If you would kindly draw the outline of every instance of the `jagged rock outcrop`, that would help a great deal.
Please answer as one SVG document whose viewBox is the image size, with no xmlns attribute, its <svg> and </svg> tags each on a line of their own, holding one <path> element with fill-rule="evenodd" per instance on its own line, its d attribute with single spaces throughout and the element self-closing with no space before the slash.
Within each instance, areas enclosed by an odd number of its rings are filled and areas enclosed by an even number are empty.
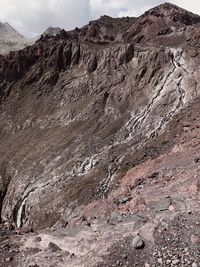
<svg viewBox="0 0 200 267">
<path fill-rule="evenodd" d="M 138 18 L 113 19 L 106 16 L 92 22 L 80 29 L 68 32 L 62 31 L 55 36 L 49 35 L 43 36 L 33 45 L 18 52 L 13 52 L 0 58 L 0 136 L 1 140 L 0 153 L 0 199 L 2 207 L 1 214 L 2 220 L 11 222 L 19 227 L 32 227 L 39 229 L 60 225 L 73 225 L 82 221 L 87 222 L 87 228 L 91 225 L 87 218 L 103 221 L 105 232 L 102 239 L 98 239 L 96 251 L 103 249 L 108 229 L 105 222 L 113 223 L 119 220 L 122 224 L 111 229 L 117 237 L 108 238 L 105 249 L 120 237 L 130 235 L 132 230 L 128 223 L 123 225 L 123 221 L 132 216 L 144 216 L 154 224 L 161 218 L 160 211 L 168 212 L 174 210 L 174 203 L 179 185 L 183 190 L 179 192 L 180 204 L 187 197 L 186 205 L 178 205 L 181 211 L 186 211 L 186 206 L 192 204 L 196 208 L 197 201 L 189 196 L 191 192 L 184 190 L 184 186 L 190 187 L 191 180 L 198 168 L 192 159 L 199 154 L 198 131 L 198 102 L 200 91 L 200 82 L 198 66 L 200 62 L 198 47 L 199 25 L 200 17 L 192 14 L 171 4 L 165 4 L 152 9 Z M 197 184 L 192 189 L 196 198 L 199 191 Z M 82 266 L 79 259 L 74 258 L 74 266 Z M 93 266 L 93 258 L 87 257 L 88 266 Z M 73 247 L 82 247 L 76 239 Z M 45 243 L 50 241 L 44 234 Z M 91 235 L 87 232 L 88 244 Z M 67 246 L 66 250 L 71 252 L 72 248 Z M 107 266 L 113 263 L 111 258 Z M 135 227 L 135 220 L 130 225 Z M 183 185 L 180 181 L 184 177 Z"/>
</svg>

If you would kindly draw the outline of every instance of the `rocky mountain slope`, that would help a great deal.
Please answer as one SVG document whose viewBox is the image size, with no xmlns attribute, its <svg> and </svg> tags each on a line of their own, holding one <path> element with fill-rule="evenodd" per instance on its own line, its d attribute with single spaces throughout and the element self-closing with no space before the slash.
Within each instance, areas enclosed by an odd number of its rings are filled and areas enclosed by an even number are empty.
<svg viewBox="0 0 200 267">
<path fill-rule="evenodd" d="M 8 52 L 20 50 L 28 46 L 33 45 L 39 38 L 40 40 L 41 35 L 35 37 L 33 38 L 27 38 L 22 35 L 18 32 L 11 26 L 7 23 L 1 23 L 0 21 L 0 54 L 4 55 L 10 53 Z M 44 36 L 48 35 L 52 36 L 51 35 L 55 36 L 55 35 L 60 33 L 62 29 L 58 27 L 49 27 L 42 35 Z"/>
<path fill-rule="evenodd" d="M 35 44 L 17 52 L 12 52 L 5 56 L 0 56 L 0 133 L 1 142 L 0 151 L 0 190 L 2 247 L 0 251 L 3 266 L 51 266 L 92 266 L 198 266 L 199 260 L 200 231 L 199 226 L 200 181 L 198 175 L 200 158 L 199 121 L 199 107 L 200 79 L 198 66 L 200 62 L 199 48 L 200 26 L 200 17 L 171 4 L 166 3 L 148 11 L 138 18 L 128 18 L 116 19 L 105 16 L 79 29 L 67 32 L 63 30 L 55 36 L 44 35 Z M 29 234 L 32 227 L 35 232 Z"/>
<path fill-rule="evenodd" d="M 6 54 L 10 52 L 11 51 L 18 50 L 23 48 L 29 44 L 29 41 L 23 36 L 19 33 L 11 26 L 7 23 L 1 23 L 0 21 L 0 54 Z"/>
</svg>

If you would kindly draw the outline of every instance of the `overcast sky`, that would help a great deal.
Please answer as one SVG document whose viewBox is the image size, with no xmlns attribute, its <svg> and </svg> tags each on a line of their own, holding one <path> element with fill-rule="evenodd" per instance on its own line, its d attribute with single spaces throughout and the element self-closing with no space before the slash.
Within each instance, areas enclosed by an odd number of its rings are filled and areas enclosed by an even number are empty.
<svg viewBox="0 0 200 267">
<path fill-rule="evenodd" d="M 31 37 L 40 34 L 50 26 L 57 26 L 67 30 L 82 26 L 92 19 L 96 19 L 105 14 L 115 17 L 128 16 L 137 16 L 141 14 L 146 10 L 156 5 L 166 2 L 161 0 L 0 0 L 0 21 L 10 23 L 16 30 L 25 35 Z M 200 0 L 173 0 L 169 1 L 195 13 L 200 14 Z"/>
</svg>

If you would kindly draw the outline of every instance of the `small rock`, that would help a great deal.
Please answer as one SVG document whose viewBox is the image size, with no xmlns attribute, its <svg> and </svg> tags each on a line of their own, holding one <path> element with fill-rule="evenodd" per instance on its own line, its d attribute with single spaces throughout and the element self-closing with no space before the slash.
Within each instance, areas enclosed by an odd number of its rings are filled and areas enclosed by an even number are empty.
<svg viewBox="0 0 200 267">
<path fill-rule="evenodd" d="M 200 162 L 200 158 L 198 157 L 194 159 L 195 164 L 196 163 Z"/>
<path fill-rule="evenodd" d="M 149 176 L 148 174 L 148 178 L 153 179 L 158 177 L 159 173 L 160 172 L 155 172 L 151 173 Z"/>
<path fill-rule="evenodd" d="M 62 251 L 62 249 L 54 243 L 53 242 L 49 242 L 47 249 L 53 252 Z"/>
<path fill-rule="evenodd" d="M 175 209 L 173 205 L 170 205 L 169 207 L 169 211 L 174 211 Z"/>
<path fill-rule="evenodd" d="M 26 227 L 28 228 L 24 228 L 16 229 L 15 232 L 16 234 L 21 235 L 29 233 L 33 233 L 34 231 L 32 227 Z"/>
<path fill-rule="evenodd" d="M 87 218 L 83 215 L 81 219 L 83 223 L 84 222 L 87 221 Z"/>
<path fill-rule="evenodd" d="M 64 251 L 63 255 L 68 256 L 70 255 L 70 252 L 68 251 Z"/>
<path fill-rule="evenodd" d="M 159 264 L 162 264 L 163 263 L 162 258 L 158 258 L 158 260 L 157 260 Z"/>
<path fill-rule="evenodd" d="M 179 261 L 180 260 L 176 259 L 172 261 L 172 265 L 175 265 L 179 263 Z"/>
<path fill-rule="evenodd" d="M 70 257 L 72 260 L 75 256 L 75 254 L 73 252 L 71 255 L 70 253 Z"/>
<path fill-rule="evenodd" d="M 133 198 L 130 196 L 128 197 L 126 197 L 122 198 L 120 202 L 122 203 L 120 204 L 125 204 L 131 200 Z"/>
<path fill-rule="evenodd" d="M 116 263 L 117 266 L 120 266 L 121 264 L 119 260 L 117 260 Z"/>
<path fill-rule="evenodd" d="M 167 230 L 169 226 L 165 221 L 161 221 L 161 225 L 163 229 L 163 230 Z"/>
<path fill-rule="evenodd" d="M 189 188 L 189 190 L 192 195 L 197 193 L 200 192 L 200 180 L 196 180 Z"/>
<path fill-rule="evenodd" d="M 12 261 L 12 258 L 10 257 L 8 258 L 6 258 L 5 261 L 8 262 Z"/>
<path fill-rule="evenodd" d="M 42 240 L 41 237 L 37 236 L 35 237 L 34 237 L 33 241 L 36 242 L 40 242 Z"/>
<path fill-rule="evenodd" d="M 172 201 L 171 197 L 169 197 L 159 200 L 158 204 L 157 202 L 156 205 L 156 212 L 164 211 L 167 210 L 172 203 Z"/>
<path fill-rule="evenodd" d="M 91 226 L 91 222 L 87 221 L 86 221 L 85 225 L 89 227 Z"/>
<path fill-rule="evenodd" d="M 136 235 L 133 240 L 132 244 L 135 249 L 139 249 L 144 247 L 144 242 L 140 236 L 141 235 Z"/>
<path fill-rule="evenodd" d="M 192 265 L 192 267 L 198 267 L 197 263 L 195 262 L 193 262 Z"/>
<path fill-rule="evenodd" d="M 122 256 L 125 260 L 126 258 L 127 260 L 128 256 L 127 254 L 123 254 Z"/>
</svg>

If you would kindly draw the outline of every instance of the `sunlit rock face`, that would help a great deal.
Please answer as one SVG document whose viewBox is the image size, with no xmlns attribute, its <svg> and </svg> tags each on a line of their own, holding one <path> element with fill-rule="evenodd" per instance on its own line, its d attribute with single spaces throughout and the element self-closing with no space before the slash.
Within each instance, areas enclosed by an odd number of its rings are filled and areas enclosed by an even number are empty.
<svg viewBox="0 0 200 267">
<path fill-rule="evenodd" d="M 2 206 L 1 216 L 3 220 L 14 221 L 18 227 L 27 226 L 42 228 L 53 226 L 58 220 L 71 218 L 84 206 L 94 200 L 105 199 L 118 186 L 119 182 L 129 169 L 145 160 L 154 158 L 166 152 L 173 144 L 174 138 L 169 134 L 177 129 L 176 118 L 200 95 L 199 70 L 200 57 L 198 53 L 199 17 L 172 5 L 165 4 L 147 12 L 139 18 L 131 18 L 113 19 L 105 16 L 96 21 L 91 22 L 83 28 L 68 32 L 62 31 L 55 36 L 42 36 L 35 44 L 17 52 L 13 52 L 0 58 L 0 136 L 1 140 L 0 153 L 0 206 Z M 162 139 L 164 135 L 171 136 L 169 140 Z M 170 123 L 174 123 L 174 127 L 166 129 Z"/>
</svg>

